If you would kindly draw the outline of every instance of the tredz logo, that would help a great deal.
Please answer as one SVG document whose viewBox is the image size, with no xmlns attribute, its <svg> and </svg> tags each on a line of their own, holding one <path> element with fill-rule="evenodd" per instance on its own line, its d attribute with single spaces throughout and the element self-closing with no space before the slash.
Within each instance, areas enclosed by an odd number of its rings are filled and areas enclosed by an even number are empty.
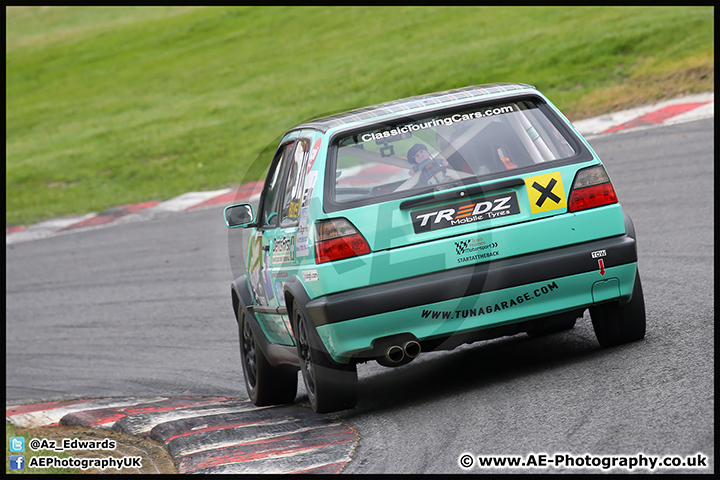
<svg viewBox="0 0 720 480">
<path fill-rule="evenodd" d="M 465 201 L 424 210 L 412 212 L 412 219 L 415 232 L 419 233 L 491 219 L 509 215 L 519 214 L 520 212 L 515 191 L 507 194 L 497 195 L 469 201 Z"/>
</svg>

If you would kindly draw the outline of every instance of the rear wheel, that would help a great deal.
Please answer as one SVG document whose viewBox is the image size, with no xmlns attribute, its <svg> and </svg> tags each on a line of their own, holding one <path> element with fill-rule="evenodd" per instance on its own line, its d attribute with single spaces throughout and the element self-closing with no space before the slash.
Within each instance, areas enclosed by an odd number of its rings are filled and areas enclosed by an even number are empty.
<svg viewBox="0 0 720 480">
<path fill-rule="evenodd" d="M 639 273 L 636 273 L 635 284 L 633 289 L 632 298 L 627 304 L 621 305 L 617 302 L 606 303 L 590 308 L 590 313 L 595 333 L 599 343 L 603 347 L 610 347 L 643 339 L 646 331 L 646 317 L 643 294 Z"/>
<path fill-rule="evenodd" d="M 259 347 L 258 342 L 244 312 L 240 311 L 238 320 L 240 337 L 240 352 L 246 387 L 250 399 L 256 406 L 263 406 L 290 403 L 294 401 L 297 391 L 297 368 L 289 365 L 272 366 Z"/>
<path fill-rule="evenodd" d="M 357 401 L 357 372 L 355 363 L 341 364 L 334 361 L 322 348 L 320 339 L 314 326 L 295 306 L 293 310 L 293 324 L 295 328 L 297 348 L 306 389 L 312 409 L 320 414 L 353 408 Z"/>
</svg>

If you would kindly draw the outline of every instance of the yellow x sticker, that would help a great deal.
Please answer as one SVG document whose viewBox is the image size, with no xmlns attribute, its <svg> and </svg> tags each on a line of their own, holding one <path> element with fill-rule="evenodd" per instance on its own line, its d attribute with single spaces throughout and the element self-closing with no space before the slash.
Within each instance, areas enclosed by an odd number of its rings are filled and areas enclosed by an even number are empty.
<svg viewBox="0 0 720 480">
<path fill-rule="evenodd" d="M 559 171 L 523 179 L 526 185 L 532 214 L 563 208 L 567 208 L 567 203 L 564 189 L 562 181 L 561 173 Z"/>
</svg>

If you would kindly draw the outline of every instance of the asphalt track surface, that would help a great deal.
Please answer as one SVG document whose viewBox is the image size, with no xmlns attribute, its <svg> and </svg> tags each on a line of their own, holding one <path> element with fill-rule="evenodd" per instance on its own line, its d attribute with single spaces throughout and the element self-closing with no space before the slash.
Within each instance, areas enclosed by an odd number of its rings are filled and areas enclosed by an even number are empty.
<svg viewBox="0 0 720 480">
<path fill-rule="evenodd" d="M 594 136 L 589 140 L 607 166 L 622 205 L 635 221 L 648 322 L 647 338 L 640 342 L 607 350 L 599 349 L 587 315 L 572 331 L 535 339 L 522 335 L 460 347 L 452 352 L 426 353 L 407 366 L 391 370 L 371 363 L 359 367 L 360 399 L 356 408 L 329 417 L 352 427 L 361 438 L 343 473 L 509 473 L 561 471 L 552 469 L 460 467 L 460 455 L 515 455 L 568 453 L 574 455 L 707 455 L 710 465 L 700 473 L 714 473 L 714 119 Z M 237 330 L 229 300 L 228 234 L 222 219 L 222 207 L 215 207 L 10 245 L 6 246 L 6 396 L 8 404 L 86 398 L 207 396 L 246 400 L 237 343 Z M 296 404 L 308 402 L 301 385 Z M 561 470 L 597 473 L 599 469 Z"/>
</svg>

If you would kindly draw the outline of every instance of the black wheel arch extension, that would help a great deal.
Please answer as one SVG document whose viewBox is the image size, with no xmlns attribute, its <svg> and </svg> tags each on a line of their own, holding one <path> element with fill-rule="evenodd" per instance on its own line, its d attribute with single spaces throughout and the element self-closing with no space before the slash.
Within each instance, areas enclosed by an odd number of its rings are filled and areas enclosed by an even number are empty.
<svg viewBox="0 0 720 480">
<path fill-rule="evenodd" d="M 305 308 L 305 307 L 311 300 L 298 276 L 293 276 L 288 279 L 283 288 L 283 295 L 284 297 L 288 315 L 292 315 L 293 309 L 296 305 L 306 318 L 311 318 Z"/>
<path fill-rule="evenodd" d="M 631 218 L 628 214 L 623 211 L 624 221 L 626 230 L 626 234 L 632 238 L 637 242 L 637 239 L 634 224 Z"/>
<path fill-rule="evenodd" d="M 275 344 L 269 342 L 256 317 L 251 307 L 252 305 L 252 297 L 247 285 L 245 276 L 244 275 L 234 280 L 231 285 L 231 296 L 236 320 L 239 324 L 239 313 L 241 308 L 255 336 L 258 347 L 260 348 L 271 366 L 286 365 L 292 365 L 299 368 L 299 360 L 297 356 L 295 345 L 290 346 Z"/>
</svg>

